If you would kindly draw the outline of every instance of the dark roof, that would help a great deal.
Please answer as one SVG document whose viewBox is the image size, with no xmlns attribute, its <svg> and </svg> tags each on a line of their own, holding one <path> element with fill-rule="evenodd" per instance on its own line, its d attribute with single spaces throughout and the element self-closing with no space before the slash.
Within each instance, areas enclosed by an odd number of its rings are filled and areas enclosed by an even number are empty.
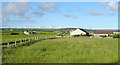
<svg viewBox="0 0 120 65">
<path fill-rule="evenodd" d="M 112 33 L 119 30 L 96 30 L 95 29 L 94 34 L 114 34 Z"/>
<path fill-rule="evenodd" d="M 85 32 L 86 32 L 87 35 L 89 35 L 89 33 L 83 29 L 79 28 L 77 29 L 79 29 Z"/>
</svg>

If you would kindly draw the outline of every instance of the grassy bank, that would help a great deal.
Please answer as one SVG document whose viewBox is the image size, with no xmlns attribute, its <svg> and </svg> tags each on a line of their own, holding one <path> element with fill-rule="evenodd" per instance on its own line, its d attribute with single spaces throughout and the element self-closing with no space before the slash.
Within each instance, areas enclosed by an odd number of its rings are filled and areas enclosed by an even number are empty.
<svg viewBox="0 0 120 65">
<path fill-rule="evenodd" d="M 96 38 L 97 39 L 93 38 L 83 38 L 78 37 L 74 38 L 66 38 L 50 39 L 37 42 L 36 43 L 29 46 L 24 46 L 16 48 L 13 48 L 3 49 L 3 63 L 114 63 L 118 61 L 118 40 L 116 39 L 112 39 L 100 38 L 102 39 Z"/>
</svg>

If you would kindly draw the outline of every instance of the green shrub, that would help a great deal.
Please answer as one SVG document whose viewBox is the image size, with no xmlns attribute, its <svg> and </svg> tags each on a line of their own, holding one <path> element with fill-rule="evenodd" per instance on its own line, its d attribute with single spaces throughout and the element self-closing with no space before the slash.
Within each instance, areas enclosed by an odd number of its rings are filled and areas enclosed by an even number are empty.
<svg viewBox="0 0 120 65">
<path fill-rule="evenodd" d="M 90 37 L 94 37 L 94 35 L 90 35 Z"/>
<path fill-rule="evenodd" d="M 79 37 L 81 35 L 73 35 L 73 37 Z"/>
<path fill-rule="evenodd" d="M 120 38 L 120 34 L 115 34 L 114 33 L 113 38 Z"/>
<path fill-rule="evenodd" d="M 10 35 L 19 35 L 19 33 L 10 33 Z"/>
<path fill-rule="evenodd" d="M 90 37 L 94 37 L 94 35 L 90 35 Z"/>
<path fill-rule="evenodd" d="M 98 37 L 108 37 L 105 35 L 101 35 Z"/>
<path fill-rule="evenodd" d="M 87 36 L 82 34 L 80 35 L 73 35 L 73 37 L 77 37 L 84 36 Z"/>
<path fill-rule="evenodd" d="M 109 35 L 108 37 L 113 37 L 113 35 Z"/>
<path fill-rule="evenodd" d="M 43 52 L 47 50 L 48 49 L 44 48 L 42 50 Z"/>
</svg>

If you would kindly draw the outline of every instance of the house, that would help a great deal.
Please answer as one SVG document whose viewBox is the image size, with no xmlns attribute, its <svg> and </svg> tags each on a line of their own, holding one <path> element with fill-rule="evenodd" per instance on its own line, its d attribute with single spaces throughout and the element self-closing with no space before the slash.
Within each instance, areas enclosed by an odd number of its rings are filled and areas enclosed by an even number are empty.
<svg viewBox="0 0 120 65">
<path fill-rule="evenodd" d="M 24 31 L 24 34 L 27 35 L 33 34 L 37 34 L 36 31 Z"/>
<path fill-rule="evenodd" d="M 78 28 L 75 30 L 71 30 L 70 32 L 70 36 L 77 35 L 89 35 L 89 33 L 82 29 Z"/>
<path fill-rule="evenodd" d="M 94 32 L 94 36 L 97 37 L 99 37 L 101 35 L 107 35 L 105 36 L 113 35 L 116 30 L 95 30 Z"/>
<path fill-rule="evenodd" d="M 120 34 L 120 31 L 114 31 L 113 34 Z"/>
</svg>

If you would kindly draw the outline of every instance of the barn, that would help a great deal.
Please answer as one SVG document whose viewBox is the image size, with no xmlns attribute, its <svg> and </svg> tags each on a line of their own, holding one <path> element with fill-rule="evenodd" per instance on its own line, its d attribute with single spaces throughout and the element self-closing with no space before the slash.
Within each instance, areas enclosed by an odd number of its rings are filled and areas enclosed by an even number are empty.
<svg viewBox="0 0 120 65">
<path fill-rule="evenodd" d="M 119 34 L 120 32 L 117 30 L 95 30 L 94 32 L 94 36 L 97 37 L 99 37 L 101 35 L 106 35 L 107 36 L 115 34 Z"/>
<path fill-rule="evenodd" d="M 70 36 L 77 35 L 87 35 L 88 37 L 89 33 L 84 30 L 85 29 L 78 28 L 75 30 L 71 30 L 70 32 Z"/>
</svg>

